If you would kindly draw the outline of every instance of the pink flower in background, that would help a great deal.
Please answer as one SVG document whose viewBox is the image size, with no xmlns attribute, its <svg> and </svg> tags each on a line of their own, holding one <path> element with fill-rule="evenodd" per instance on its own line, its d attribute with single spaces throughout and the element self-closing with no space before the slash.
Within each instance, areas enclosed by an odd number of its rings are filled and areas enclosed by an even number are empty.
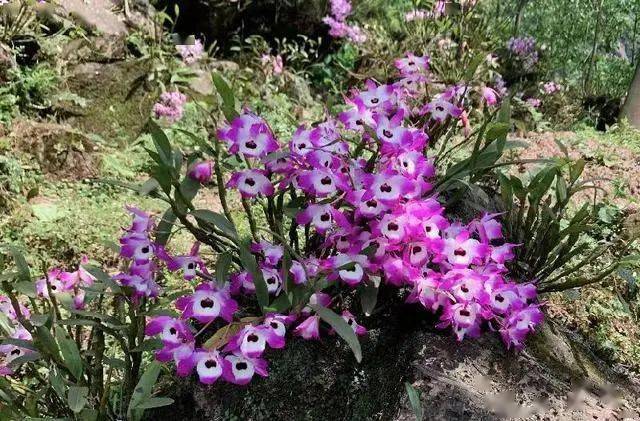
<svg viewBox="0 0 640 421">
<path fill-rule="evenodd" d="M 558 84 L 552 81 L 551 81 L 544 83 L 543 88 L 544 93 L 550 95 L 552 95 L 556 93 L 561 91 L 562 87 Z"/>
<path fill-rule="evenodd" d="M 263 54 L 261 57 L 261 62 L 267 73 L 271 73 L 275 75 L 279 75 L 283 73 L 284 69 L 283 60 L 281 55 L 273 56 L 269 54 Z"/>
<path fill-rule="evenodd" d="M 526 103 L 530 106 L 534 108 L 538 108 L 540 107 L 542 103 L 540 99 L 536 98 L 528 98 L 526 101 Z"/>
<path fill-rule="evenodd" d="M 186 96 L 178 91 L 173 91 L 171 92 L 166 92 L 162 93 L 158 102 L 153 107 L 153 111 L 157 119 L 163 118 L 173 124 L 182 118 L 185 104 L 187 100 Z"/>
<path fill-rule="evenodd" d="M 350 15 L 352 10 L 352 6 L 348 0 L 331 0 L 331 12 L 335 19 L 342 21 L 346 19 Z"/>
<path fill-rule="evenodd" d="M 188 172 L 188 176 L 193 179 L 201 183 L 206 183 L 210 181 L 212 176 L 213 170 L 213 161 L 202 161 L 192 165 Z"/>
<path fill-rule="evenodd" d="M 532 37 L 511 37 L 507 43 L 507 47 L 513 55 L 523 66 L 524 70 L 529 71 L 539 62 L 539 55 L 536 44 L 536 40 Z"/>
<path fill-rule="evenodd" d="M 177 45 L 176 48 L 182 59 L 186 64 L 192 64 L 199 60 L 203 56 L 204 52 L 204 47 L 202 43 L 199 39 L 195 39 L 194 43 L 192 44 Z"/>
<path fill-rule="evenodd" d="M 346 19 L 351 13 L 351 3 L 347 0 L 331 0 L 331 11 L 330 15 L 323 18 L 323 22 L 329 26 L 329 34 L 335 38 L 347 38 L 357 44 L 363 43 L 367 40 L 367 36 L 361 28 L 356 25 L 347 24 Z"/>
<path fill-rule="evenodd" d="M 492 106 L 496 105 L 498 102 L 498 93 L 493 89 L 486 86 L 482 88 L 482 96 L 485 101 L 487 105 Z"/>
</svg>

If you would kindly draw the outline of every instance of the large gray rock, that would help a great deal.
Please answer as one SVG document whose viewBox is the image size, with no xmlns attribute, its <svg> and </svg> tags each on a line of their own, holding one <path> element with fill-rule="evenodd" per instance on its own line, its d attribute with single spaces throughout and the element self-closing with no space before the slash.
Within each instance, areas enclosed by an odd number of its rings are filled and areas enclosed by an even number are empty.
<svg viewBox="0 0 640 421">
<path fill-rule="evenodd" d="M 193 379 L 163 378 L 163 390 L 176 400 L 174 405 L 147 414 L 148 419 L 203 420 L 414 420 L 415 416 L 408 401 L 404 383 L 409 381 L 419 391 L 426 420 L 496 420 L 504 418 L 570 420 L 604 419 L 604 414 L 616 413 L 620 418 L 637 416 L 638 402 L 637 387 L 602 365 L 582 346 L 549 324 L 531 340 L 526 352 L 518 353 L 507 351 L 495 333 L 488 332 L 480 338 L 459 343 L 447 332 L 435 330 L 433 317 L 411 306 L 402 306 L 365 322 L 372 329 L 363 341 L 363 362 L 358 364 L 342 341 L 335 338 L 326 338 L 319 342 L 308 342 L 291 338 L 283 351 L 269 352 L 270 371 L 268 379 L 256 379 L 246 388 L 221 383 L 205 387 Z M 616 384 L 617 392 L 613 393 L 611 384 Z"/>
<path fill-rule="evenodd" d="M 95 32 L 106 35 L 123 35 L 127 33 L 127 29 L 122 17 L 113 12 L 115 4 L 112 0 L 61 0 L 57 2 L 67 16 L 75 21 L 79 25 L 89 32 Z"/>
</svg>

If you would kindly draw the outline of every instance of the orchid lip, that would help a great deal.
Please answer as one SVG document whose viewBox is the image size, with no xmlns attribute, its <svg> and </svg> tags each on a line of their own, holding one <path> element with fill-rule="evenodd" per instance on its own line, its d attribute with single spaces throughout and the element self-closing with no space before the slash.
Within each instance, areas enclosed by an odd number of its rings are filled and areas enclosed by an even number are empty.
<svg viewBox="0 0 640 421">
<path fill-rule="evenodd" d="M 213 300 L 209 299 L 211 298 L 206 298 L 202 300 L 201 300 L 200 304 L 202 308 L 213 308 L 214 304 Z"/>
<path fill-rule="evenodd" d="M 467 252 L 463 249 L 459 249 L 461 248 L 454 250 L 454 255 L 463 257 L 465 256 Z"/>
</svg>

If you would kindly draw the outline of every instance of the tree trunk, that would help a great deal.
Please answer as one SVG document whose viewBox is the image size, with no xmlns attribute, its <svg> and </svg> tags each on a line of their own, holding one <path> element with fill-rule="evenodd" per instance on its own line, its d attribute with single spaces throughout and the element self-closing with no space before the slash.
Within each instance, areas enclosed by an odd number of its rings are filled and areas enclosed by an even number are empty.
<svg viewBox="0 0 640 421">
<path fill-rule="evenodd" d="M 583 91 L 585 97 L 590 95 L 591 91 L 592 73 L 595 65 L 596 59 L 596 55 L 598 47 L 598 41 L 600 33 L 601 27 L 601 20 L 603 8 L 603 0 L 600 0 L 597 4 L 597 10 L 595 26 L 591 52 L 587 60 L 588 63 L 586 67 L 586 71 L 583 77 Z"/>
<path fill-rule="evenodd" d="M 620 114 L 620 118 L 626 118 L 633 127 L 640 129 L 640 61 L 636 66 L 634 77 L 627 92 L 627 96 Z"/>
</svg>

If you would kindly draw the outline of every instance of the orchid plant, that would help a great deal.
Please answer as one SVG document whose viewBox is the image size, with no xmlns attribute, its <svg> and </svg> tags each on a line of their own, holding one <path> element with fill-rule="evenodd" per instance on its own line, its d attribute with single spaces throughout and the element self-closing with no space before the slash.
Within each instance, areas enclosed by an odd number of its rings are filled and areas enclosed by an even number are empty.
<svg viewBox="0 0 640 421">
<path fill-rule="evenodd" d="M 400 77 L 387 85 L 368 80 L 362 89 L 353 89 L 338 113 L 310 126 L 301 124 L 289 139 L 279 139 L 263 118 L 238 105 L 230 86 L 217 72 L 212 76 L 221 101 L 211 105 L 212 139 L 198 139 L 205 153 L 185 159 L 182 152 L 172 146 L 167 133 L 180 117 L 179 111 L 165 112 L 158 106 L 149 127 L 155 146 L 151 178 L 138 191 L 163 199 L 170 207 L 160 218 L 130 206 L 132 221 L 119 240 L 120 272 L 109 275 L 83 261 L 75 273 L 53 268 L 37 282 L 27 308 L 18 300 L 20 290 L 8 282 L 3 283 L 9 317 L 5 355 L 26 355 L 23 359 L 8 357 L 2 370 L 8 377 L 25 365 L 51 361 L 70 371 L 87 366 L 92 370 L 75 371 L 68 393 L 81 393 L 82 403 L 72 407 L 81 411 L 110 393 L 83 385 L 95 383 L 94 337 L 112 336 L 124 354 L 124 402 L 129 402 L 126 413 L 135 418 L 143 409 L 171 403 L 149 393 L 161 366 L 150 364 L 143 372 L 141 350 L 153 350 L 157 361 L 174 365 L 179 376 L 195 373 L 204 385 L 223 381 L 244 386 L 256 376 L 268 376 L 267 348 L 282 349 L 293 334 L 306 340 L 320 340 L 327 335 L 339 335 L 348 343 L 358 361 L 363 357 L 358 337 L 367 336 L 366 321 L 355 315 L 373 313 L 379 288 L 398 288 L 408 301 L 438 315 L 437 328 L 450 329 L 457 340 L 476 337 L 488 329 L 499 333 L 507 347 L 518 349 L 543 318 L 533 279 L 511 279 L 507 266 L 519 245 L 506 242 L 499 214 L 483 211 L 468 221 L 447 210 L 466 183 L 479 181 L 499 163 L 506 141 L 505 107 L 497 109 L 499 98 L 482 84 L 470 81 L 439 89 L 430 83 L 429 57 L 409 53 L 395 62 Z M 57 349 L 73 349 L 63 359 L 36 340 L 60 322 L 82 325 L 81 319 L 92 323 L 90 343 L 83 343 L 82 332 L 70 331 L 53 340 Z M 216 186 L 223 213 L 196 208 L 194 200 L 200 190 Z M 179 254 L 169 245 L 176 232 L 188 230 L 196 240 L 189 253 Z M 84 307 L 97 306 L 100 312 L 109 293 L 114 295 L 112 306 L 128 308 L 111 316 L 86 311 Z M 36 329 L 30 314 L 61 306 Z M 176 97 L 180 109 L 185 98 L 176 90 L 159 102 L 170 109 Z M 200 253 L 205 247 L 217 255 L 215 267 Z M 353 295 L 361 297 L 361 312 L 346 304 Z M 239 201 L 245 217 L 232 213 L 231 200 Z M 452 159 L 458 150 L 473 150 L 468 158 Z M 170 272 L 182 278 L 178 287 L 168 281 Z M 482 116 L 474 129 L 468 115 Z M 98 411 L 117 413 L 98 404 Z M 222 110 L 225 120 L 218 120 L 217 108 Z"/>
<path fill-rule="evenodd" d="M 353 293 L 366 296 L 364 313 L 372 313 L 378 288 L 390 286 L 406 291 L 406 298 L 439 315 L 438 328 L 450 327 L 458 340 L 477 337 L 483 329 L 498 330 L 507 347 L 522 348 L 526 336 L 543 320 L 535 285 L 527 279 L 511 280 L 506 266 L 518 245 L 505 242 L 498 213 L 482 212 L 474 219 L 465 222 L 448 213 L 442 193 L 451 194 L 452 186 L 464 178 L 481 177 L 484 171 L 496 165 L 505 143 L 506 123 L 488 123 L 497 113 L 497 94 L 484 86 L 454 85 L 439 92 L 430 85 L 429 57 L 410 54 L 396 61 L 399 79 L 386 85 L 367 80 L 363 89 L 353 89 L 339 113 L 311 126 L 301 124 L 289 140 L 278 139 L 264 119 L 245 108 L 239 109 L 230 86 L 221 76 L 213 74 L 225 119 L 210 139 L 199 139 L 209 159 L 190 159 L 185 177 L 181 177 L 182 153 L 172 147 L 166 132 L 154 123 L 150 127 L 157 150 L 150 153 L 157 164 L 145 189 L 171 205 L 154 229 L 151 216 L 133 208 L 134 222 L 121 239 L 121 256 L 132 263 L 128 271 L 113 278 L 134 290 L 134 299 L 155 299 L 161 292 L 158 280 L 163 269 L 180 273 L 193 291 L 176 299 L 172 316 L 162 315 L 148 319 L 146 334 L 163 342 L 155 357 L 161 362 L 174 363 L 179 376 L 196 372 L 202 383 L 227 382 L 246 385 L 255 375 L 266 376 L 268 372 L 263 354 L 267 348 L 283 349 L 289 333 L 313 341 L 333 332 L 345 338 L 359 360 L 362 352 L 357 338 L 368 331 L 346 307 L 344 297 Z M 445 155 L 461 145 L 446 146 L 456 131 L 464 133 L 463 142 L 474 146 L 475 156 L 447 167 L 445 176 L 437 177 L 437 167 Z M 176 225 L 192 232 L 197 241 L 188 255 L 172 254 L 166 246 Z M 194 207 L 194 199 L 200 189 L 216 184 L 224 214 Z M 241 222 L 231 211 L 227 198 L 237 196 L 244 210 L 249 237 L 239 235 Z M 486 120 L 473 133 L 467 115 L 474 106 L 485 110 Z M 204 244 L 219 256 L 213 271 L 198 252 Z M 136 229 L 138 219 L 144 220 L 143 230 Z"/>
</svg>

